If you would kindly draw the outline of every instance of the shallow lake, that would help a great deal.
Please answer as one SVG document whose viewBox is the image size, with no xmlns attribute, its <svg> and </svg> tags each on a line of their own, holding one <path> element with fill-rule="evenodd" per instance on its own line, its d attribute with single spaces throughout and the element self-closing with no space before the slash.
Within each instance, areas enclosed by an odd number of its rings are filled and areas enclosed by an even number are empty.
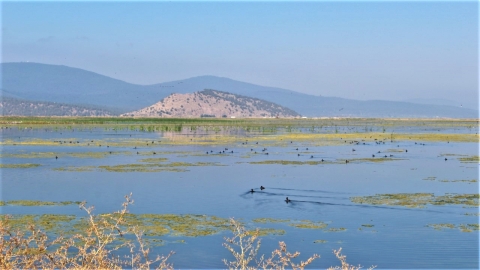
<svg viewBox="0 0 480 270">
<path fill-rule="evenodd" d="M 60 201 L 86 201 L 95 207 L 95 214 L 119 211 L 124 195 L 132 193 L 135 201 L 128 211 L 135 214 L 192 214 L 239 219 L 249 228 L 270 228 L 278 231 L 262 236 L 260 253 L 268 255 L 277 247 L 279 241 L 285 241 L 289 251 L 301 251 L 301 261 L 315 253 L 321 256 L 308 268 L 324 268 L 340 264 L 331 251 L 342 247 L 349 263 L 366 267 L 376 265 L 381 269 L 404 268 L 479 268 L 478 195 L 479 154 L 478 127 L 452 126 L 411 127 L 406 124 L 386 128 L 360 125 L 355 127 L 336 125 L 320 127 L 299 126 L 293 130 L 281 126 L 269 131 L 234 128 L 187 128 L 171 131 L 164 131 L 81 126 L 72 128 L 10 126 L 1 130 L 2 142 L 1 200 L 5 202 L 17 200 Z M 222 230 L 212 235 L 193 237 L 171 234 L 163 235 L 164 244 L 153 248 L 155 254 L 166 254 L 173 249 L 176 253 L 170 260 L 176 268 L 226 268 L 221 259 L 234 259 L 222 245 L 224 236 L 231 237 L 231 232 Z M 28 214 L 51 214 L 86 215 L 76 205 L 56 206 L 23 206 L 6 204 L 0 207 L 1 214 L 23 215 Z M 456 139 L 453 135 L 475 135 L 477 141 Z M 321 228 L 301 228 L 298 224 L 326 224 Z M 474 198 L 466 202 L 454 196 L 474 194 Z M 434 136 L 451 135 L 452 140 Z M 18 164 L 37 164 L 21 168 Z M 272 218 L 260 223 L 259 218 Z M 391 194 L 380 198 L 377 194 Z"/>
</svg>

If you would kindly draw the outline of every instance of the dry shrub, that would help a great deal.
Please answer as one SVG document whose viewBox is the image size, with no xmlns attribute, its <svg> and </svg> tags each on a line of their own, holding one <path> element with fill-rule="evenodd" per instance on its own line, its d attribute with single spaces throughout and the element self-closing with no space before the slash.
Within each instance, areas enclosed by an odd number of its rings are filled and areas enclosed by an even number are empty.
<svg viewBox="0 0 480 270">
<path fill-rule="evenodd" d="M 226 237 L 225 239 L 226 243 L 222 244 L 232 253 L 236 260 L 232 261 L 223 260 L 226 265 L 230 269 L 255 269 L 259 268 L 268 269 L 283 269 L 287 268 L 296 269 L 302 269 L 321 256 L 315 254 L 306 261 L 297 264 L 291 261 L 300 255 L 298 251 L 293 254 L 287 251 L 286 243 L 282 242 L 279 242 L 279 249 L 274 250 L 270 258 L 266 259 L 262 255 L 259 260 L 256 259 L 261 242 L 258 238 L 259 234 L 259 230 L 252 232 L 247 231 L 241 223 L 231 218 L 230 222 L 234 236 L 230 238 Z M 249 265 L 254 259 L 256 264 L 255 266 Z"/>
<path fill-rule="evenodd" d="M 68 238 L 61 236 L 50 239 L 46 233 L 36 228 L 34 224 L 30 224 L 26 231 L 12 229 L 7 216 L 4 220 L 0 220 L 0 269 L 30 269 L 34 268 L 51 269 L 120 269 L 124 268 L 149 269 L 154 265 L 158 264 L 157 269 L 173 269 L 172 265 L 167 263 L 168 258 L 174 253 L 172 252 L 166 256 L 157 256 L 150 260 L 150 251 L 147 244 L 142 238 L 143 232 L 135 226 L 129 226 L 125 220 L 125 216 L 128 212 L 127 208 L 133 201 L 130 194 L 126 196 L 121 210 L 112 214 L 102 215 L 97 216 L 93 214 L 93 207 L 87 207 L 85 203 L 80 204 L 80 208 L 87 212 L 87 224 L 81 232 Z M 122 258 L 114 253 L 122 248 L 127 248 L 130 252 Z M 133 235 L 135 240 L 124 239 L 126 235 Z"/>
<path fill-rule="evenodd" d="M 346 255 L 342 255 L 341 252 L 342 248 L 337 249 L 339 250 L 334 250 L 333 252 L 338 259 L 340 260 L 341 264 L 341 266 L 330 267 L 326 270 L 357 270 L 361 269 L 361 266 L 353 266 L 346 262 Z M 368 268 L 370 270 L 375 268 L 377 266 L 370 266 L 372 267 Z"/>
</svg>

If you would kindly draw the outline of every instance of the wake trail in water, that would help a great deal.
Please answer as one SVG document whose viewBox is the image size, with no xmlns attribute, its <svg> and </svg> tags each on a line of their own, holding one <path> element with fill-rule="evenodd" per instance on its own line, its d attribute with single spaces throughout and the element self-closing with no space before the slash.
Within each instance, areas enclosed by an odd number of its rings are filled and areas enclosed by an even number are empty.
<svg viewBox="0 0 480 270">
<path fill-rule="evenodd" d="M 293 191 L 310 192 L 324 193 L 341 194 L 349 194 L 351 193 L 342 192 L 338 192 L 322 190 L 316 190 L 310 189 L 312 190 L 301 189 L 283 188 L 267 187 L 269 189 L 282 190 Z"/>
<path fill-rule="evenodd" d="M 458 214 L 458 213 L 442 211 L 425 209 L 417 209 L 403 208 L 397 207 L 381 206 L 375 205 L 353 204 L 340 204 L 324 202 L 312 201 L 290 200 L 289 204 L 303 203 L 314 204 L 318 205 L 339 206 L 355 207 L 368 208 L 384 209 L 389 210 L 413 211 L 418 212 L 443 213 L 441 214 Z"/>
</svg>

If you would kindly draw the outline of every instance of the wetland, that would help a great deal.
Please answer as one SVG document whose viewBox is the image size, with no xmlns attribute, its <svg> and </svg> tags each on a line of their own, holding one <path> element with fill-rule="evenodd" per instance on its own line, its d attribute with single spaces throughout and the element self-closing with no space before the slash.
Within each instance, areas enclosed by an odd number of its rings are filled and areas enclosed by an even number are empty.
<svg viewBox="0 0 480 270">
<path fill-rule="evenodd" d="M 106 215 L 119 209 L 124 195 L 133 193 L 134 202 L 125 218 L 128 223 L 139 227 L 151 245 L 153 254 L 168 254 L 172 249 L 177 253 L 169 259 L 176 268 L 225 268 L 222 259 L 231 256 L 222 246 L 223 238 L 231 235 L 228 224 L 229 218 L 235 218 L 253 232 L 257 228 L 262 239 L 261 254 L 268 254 L 277 247 L 279 241 L 285 241 L 291 250 L 301 251 L 301 260 L 316 252 L 321 258 L 313 262 L 310 268 L 325 268 L 339 263 L 331 251 L 342 247 L 351 264 L 383 268 L 479 268 L 479 183 L 479 140 L 477 120 L 423 119 L 176 119 L 1 117 L 0 121 L 1 149 L 1 180 L 0 217 L 20 229 L 32 223 L 53 235 L 73 235 L 86 226 L 86 214 L 77 207 L 82 201 L 95 206 L 95 214 Z"/>
</svg>

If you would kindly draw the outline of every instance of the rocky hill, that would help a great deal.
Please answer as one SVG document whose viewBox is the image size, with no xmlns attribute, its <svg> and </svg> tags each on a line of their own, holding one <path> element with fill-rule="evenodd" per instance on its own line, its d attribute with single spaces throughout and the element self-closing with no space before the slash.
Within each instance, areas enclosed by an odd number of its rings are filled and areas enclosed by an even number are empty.
<svg viewBox="0 0 480 270">
<path fill-rule="evenodd" d="M 301 115 L 292 110 L 274 103 L 263 100 L 230 93 L 221 91 L 207 89 L 202 91 L 188 94 L 171 94 L 159 102 L 142 109 L 128 113 L 122 114 L 122 116 L 147 117 L 235 117 L 246 118 L 250 117 L 254 118 L 259 117 L 296 117 Z"/>
</svg>

